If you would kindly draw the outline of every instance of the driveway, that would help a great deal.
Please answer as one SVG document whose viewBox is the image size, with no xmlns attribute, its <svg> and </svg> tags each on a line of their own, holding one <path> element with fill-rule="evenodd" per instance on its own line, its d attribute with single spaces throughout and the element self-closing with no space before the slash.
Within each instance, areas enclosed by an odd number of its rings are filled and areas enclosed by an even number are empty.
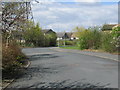
<svg viewBox="0 0 120 90">
<path fill-rule="evenodd" d="M 103 59 L 103 58 L 86 55 L 74 52 L 67 52 L 57 51 L 51 48 L 27 48 L 22 51 L 28 56 L 31 63 L 31 65 L 25 70 L 24 75 L 23 74 L 20 78 L 15 80 L 9 87 L 10 88 L 39 88 L 51 85 L 51 88 L 53 83 L 55 83 L 54 84 L 62 82 L 66 84 L 64 85 L 69 85 L 69 83 L 73 83 L 77 82 L 86 83 L 96 84 L 98 83 L 101 85 L 106 85 L 106 87 L 113 88 L 118 88 L 118 62 L 107 59 Z"/>
</svg>

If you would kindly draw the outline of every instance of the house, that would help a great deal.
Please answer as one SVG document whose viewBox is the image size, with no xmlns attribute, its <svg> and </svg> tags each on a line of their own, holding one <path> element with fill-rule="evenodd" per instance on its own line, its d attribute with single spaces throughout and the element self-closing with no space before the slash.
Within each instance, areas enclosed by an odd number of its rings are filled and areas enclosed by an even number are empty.
<svg viewBox="0 0 120 90">
<path fill-rule="evenodd" d="M 75 33 L 72 33 L 71 38 L 71 40 L 76 40 L 80 38 L 76 37 Z"/>
<path fill-rule="evenodd" d="M 62 40 L 66 39 L 67 40 L 72 40 L 77 39 L 79 38 L 75 37 L 75 34 L 71 32 L 58 32 L 57 35 L 57 40 Z"/>
<path fill-rule="evenodd" d="M 64 32 L 58 32 L 57 35 L 57 40 L 61 40 L 66 36 Z"/>
<path fill-rule="evenodd" d="M 43 35 L 47 34 L 54 33 L 56 34 L 56 32 L 55 32 L 51 29 L 42 29 L 42 32 L 45 34 Z"/>
<path fill-rule="evenodd" d="M 71 38 L 72 33 L 60 32 L 58 32 L 57 35 L 57 40 L 64 40 L 62 39 L 70 40 Z"/>
<path fill-rule="evenodd" d="M 104 26 L 103 24 L 102 31 L 106 32 L 110 32 L 114 27 L 120 26 L 120 24 L 105 24 Z"/>
</svg>

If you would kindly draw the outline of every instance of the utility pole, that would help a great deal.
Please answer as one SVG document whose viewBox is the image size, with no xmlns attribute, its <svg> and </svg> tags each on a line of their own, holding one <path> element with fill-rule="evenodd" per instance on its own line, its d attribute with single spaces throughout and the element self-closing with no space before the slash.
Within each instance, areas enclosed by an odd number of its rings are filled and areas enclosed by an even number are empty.
<svg viewBox="0 0 120 90">
<path fill-rule="evenodd" d="M 58 48 L 60 46 L 59 37 L 58 39 Z"/>
<path fill-rule="evenodd" d="M 60 39 L 59 35 L 57 35 L 58 41 L 58 47 L 60 47 Z M 59 32 L 59 24 L 58 26 L 58 34 Z"/>
<path fill-rule="evenodd" d="M 66 36 L 64 36 L 64 45 L 65 47 Z M 66 35 L 65 31 L 64 30 L 64 35 Z"/>
</svg>

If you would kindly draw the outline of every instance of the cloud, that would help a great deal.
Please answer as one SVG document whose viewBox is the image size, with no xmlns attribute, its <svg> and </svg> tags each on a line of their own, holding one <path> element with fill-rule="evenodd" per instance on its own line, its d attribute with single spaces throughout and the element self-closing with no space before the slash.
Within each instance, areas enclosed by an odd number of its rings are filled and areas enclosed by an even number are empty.
<svg viewBox="0 0 120 90">
<path fill-rule="evenodd" d="M 89 2 L 94 3 L 95 2 L 99 2 L 101 0 L 75 0 L 75 2 Z"/>
<path fill-rule="evenodd" d="M 65 31 L 63 30 L 69 31 L 76 26 L 82 26 L 87 27 L 97 25 L 101 25 L 105 23 L 117 23 L 118 19 L 118 9 L 117 4 L 113 4 L 107 5 L 109 4 L 104 5 L 100 3 L 91 3 L 87 4 L 83 3 L 59 3 L 53 2 L 51 3 L 40 4 L 34 5 L 36 6 L 32 8 L 35 21 L 38 22 L 40 22 L 40 25 L 44 28 L 51 28 L 55 30 L 56 31 Z"/>
<path fill-rule="evenodd" d="M 97 2 L 119 2 L 119 0 L 36 0 L 40 2 L 40 3 L 51 2 L 88 2 L 92 3 Z M 6 1 L 7 1 L 8 0 L 6 0 Z"/>
<path fill-rule="evenodd" d="M 92 3 L 97 2 L 119 2 L 119 0 L 73 0 L 76 2 L 88 2 Z"/>
</svg>

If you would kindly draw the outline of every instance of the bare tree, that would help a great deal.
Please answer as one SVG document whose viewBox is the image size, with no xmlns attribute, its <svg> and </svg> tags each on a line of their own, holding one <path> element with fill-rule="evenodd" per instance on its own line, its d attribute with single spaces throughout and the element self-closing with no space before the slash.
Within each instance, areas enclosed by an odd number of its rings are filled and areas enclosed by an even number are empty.
<svg viewBox="0 0 120 90">
<path fill-rule="evenodd" d="M 31 15 L 31 9 L 30 2 L 2 2 L 2 33 L 5 33 L 3 34 L 7 33 L 6 41 L 6 45 L 8 45 L 9 41 L 9 39 L 11 36 L 12 31 L 15 30 L 19 30 L 19 31 L 23 30 L 23 28 L 25 24 L 25 23 L 29 18 L 30 13 Z M 33 18 L 32 16 L 31 20 Z"/>
</svg>

